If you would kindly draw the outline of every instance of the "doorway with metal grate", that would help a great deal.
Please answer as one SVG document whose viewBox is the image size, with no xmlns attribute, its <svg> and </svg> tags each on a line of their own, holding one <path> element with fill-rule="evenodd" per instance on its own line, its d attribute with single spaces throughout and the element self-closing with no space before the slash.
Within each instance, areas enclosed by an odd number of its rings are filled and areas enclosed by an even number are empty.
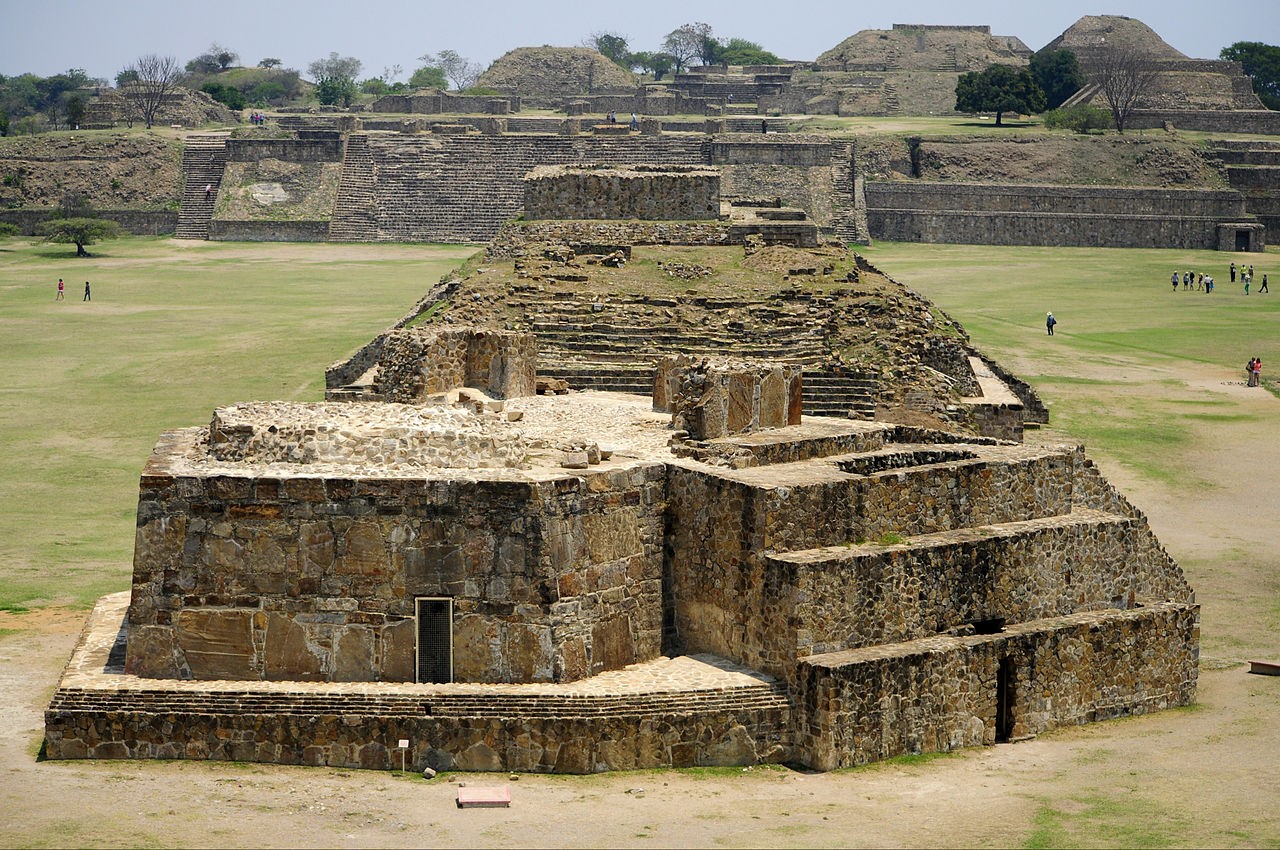
<svg viewBox="0 0 1280 850">
<path fill-rule="evenodd" d="M 453 681 L 452 648 L 452 600 L 448 598 L 421 597 L 416 599 L 417 642 L 416 651 L 416 682 L 421 683 L 447 683 Z"/>
</svg>

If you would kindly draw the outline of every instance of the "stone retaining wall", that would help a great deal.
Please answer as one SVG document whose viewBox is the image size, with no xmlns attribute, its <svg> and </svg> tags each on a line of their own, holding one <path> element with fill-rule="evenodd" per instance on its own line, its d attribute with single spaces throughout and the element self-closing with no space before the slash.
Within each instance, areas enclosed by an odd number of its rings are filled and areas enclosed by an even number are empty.
<svg viewBox="0 0 1280 850">
<path fill-rule="evenodd" d="M 1195 694 L 1199 632 L 1197 606 L 1167 603 L 1128 611 L 1085 613 L 1012 626 L 998 634 L 963 637 L 934 637 L 912 642 L 810 657 L 801 662 L 796 690 L 798 759 L 819 769 L 838 769 L 909 753 L 940 752 L 997 742 L 1000 723 L 1006 723 L 1005 740 L 1016 740 L 1055 728 L 1191 704 Z M 998 720 L 1002 667 L 1008 715 Z"/>
<path fill-rule="evenodd" d="M 316 162 L 340 162 L 343 156 L 344 144 L 341 138 L 323 139 L 254 139 L 233 137 L 226 140 L 226 158 L 228 162 L 254 162 L 264 159 L 274 159 L 287 162 L 309 163 Z"/>
<path fill-rule="evenodd" d="M 160 235 L 171 234 L 177 229 L 178 211 L 104 210 L 96 210 L 96 217 L 116 222 L 123 230 L 132 235 Z M 0 210 L 0 222 L 15 224 L 22 235 L 35 235 L 37 224 L 57 217 L 57 211 L 52 209 L 19 209 L 15 210 Z"/>
<path fill-rule="evenodd" d="M 909 242 L 1105 247 L 1154 247 L 1214 250 L 1218 248 L 1218 224 L 1223 221 L 1250 221 L 1241 193 L 1228 190 L 1192 190 L 1096 188 L 867 181 L 866 190 L 868 223 L 872 237 Z"/>
<path fill-rule="evenodd" d="M 215 219 L 210 221 L 208 238 L 213 241 L 272 242 L 328 242 L 330 224 L 329 220 L 311 221 L 292 220 L 288 221 L 274 220 L 221 220 Z"/>
</svg>

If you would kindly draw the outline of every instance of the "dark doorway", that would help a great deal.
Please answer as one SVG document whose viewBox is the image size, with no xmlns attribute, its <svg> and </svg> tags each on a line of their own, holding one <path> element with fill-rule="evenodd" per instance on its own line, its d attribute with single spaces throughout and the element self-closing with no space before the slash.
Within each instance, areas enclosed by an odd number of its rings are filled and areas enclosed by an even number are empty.
<svg viewBox="0 0 1280 850">
<path fill-rule="evenodd" d="M 452 606 L 450 598 L 418 598 L 416 615 L 417 621 L 417 683 L 447 683 L 452 681 Z"/>
<path fill-rule="evenodd" d="M 1251 232 L 1247 230 L 1237 230 L 1235 234 L 1235 250 L 1238 252 L 1248 252 L 1250 249 L 1250 238 Z"/>
<path fill-rule="evenodd" d="M 1000 662 L 997 679 L 996 743 L 1004 743 L 1010 740 L 1015 721 L 1014 710 L 1016 695 L 1016 669 L 1011 657 L 1003 657 Z"/>
</svg>

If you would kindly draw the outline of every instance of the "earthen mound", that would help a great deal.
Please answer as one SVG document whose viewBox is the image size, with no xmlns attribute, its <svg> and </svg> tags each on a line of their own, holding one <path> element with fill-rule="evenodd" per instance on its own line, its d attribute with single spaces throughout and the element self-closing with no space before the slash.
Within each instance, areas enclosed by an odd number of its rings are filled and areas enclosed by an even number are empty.
<svg viewBox="0 0 1280 850">
<path fill-rule="evenodd" d="M 817 61 L 820 66 L 840 66 L 847 69 L 876 68 L 887 70 L 944 71 L 950 72 L 980 70 L 994 63 L 1021 65 L 1028 62 L 1032 51 L 1019 39 L 1012 36 L 993 36 L 988 26 L 936 26 L 895 24 L 893 30 L 862 30 L 819 56 Z"/>
<path fill-rule="evenodd" d="M 479 85 L 522 97 L 531 104 L 552 103 L 562 98 L 620 88 L 633 89 L 636 84 L 635 77 L 596 51 L 588 48 L 528 47 L 514 49 L 496 60 L 478 80 Z"/>
<path fill-rule="evenodd" d="M 1116 49 L 1160 59 L 1186 59 L 1185 55 L 1168 44 L 1152 29 L 1137 19 L 1115 15 L 1087 15 L 1082 17 L 1041 50 L 1069 49 L 1075 52 L 1083 65 L 1089 55 L 1105 49 Z"/>
</svg>

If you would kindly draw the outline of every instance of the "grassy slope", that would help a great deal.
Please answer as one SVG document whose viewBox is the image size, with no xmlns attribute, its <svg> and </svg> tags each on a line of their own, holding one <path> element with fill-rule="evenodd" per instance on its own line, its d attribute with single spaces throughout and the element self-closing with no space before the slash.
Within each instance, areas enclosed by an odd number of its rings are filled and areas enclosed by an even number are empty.
<svg viewBox="0 0 1280 850">
<path fill-rule="evenodd" d="M 166 239 L 126 239 L 92 247 L 93 258 L 77 261 L 65 247 L 0 240 L 0 350 L 5 372 L 0 418 L 0 608 L 60 604 L 87 605 L 102 594 L 128 586 L 138 474 L 161 430 L 205 424 L 214 406 L 255 399 L 321 400 L 325 366 L 355 349 L 406 312 L 431 284 L 475 249 L 459 246 L 261 246 L 178 242 Z M 66 303 L 52 302 L 57 277 L 68 279 Z M 93 282 L 93 302 L 80 301 L 85 279 Z"/>
</svg>

